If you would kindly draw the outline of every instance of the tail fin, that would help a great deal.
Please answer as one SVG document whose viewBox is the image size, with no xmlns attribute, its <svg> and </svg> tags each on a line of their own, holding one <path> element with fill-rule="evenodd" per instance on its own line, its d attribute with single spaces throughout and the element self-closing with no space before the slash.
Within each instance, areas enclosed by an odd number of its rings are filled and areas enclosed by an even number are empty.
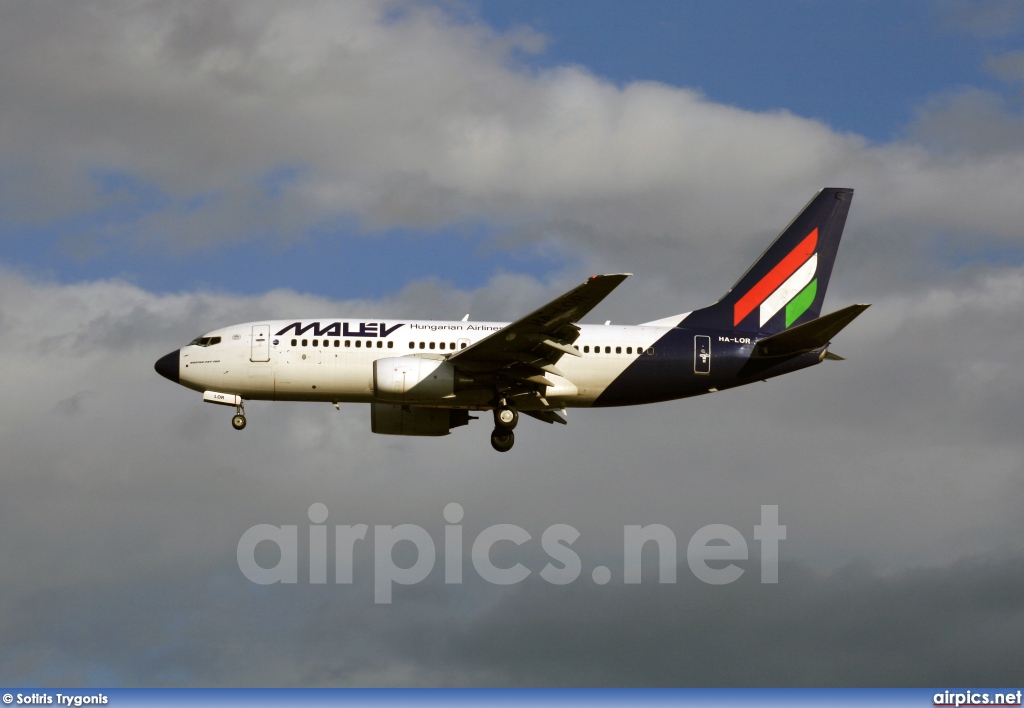
<svg viewBox="0 0 1024 708">
<path fill-rule="evenodd" d="M 774 334 L 815 319 L 819 316 L 832 269 L 853 196 L 853 189 L 827 188 L 821 190 L 718 303 L 691 313 L 680 325 L 686 327 L 700 327 Z"/>
</svg>

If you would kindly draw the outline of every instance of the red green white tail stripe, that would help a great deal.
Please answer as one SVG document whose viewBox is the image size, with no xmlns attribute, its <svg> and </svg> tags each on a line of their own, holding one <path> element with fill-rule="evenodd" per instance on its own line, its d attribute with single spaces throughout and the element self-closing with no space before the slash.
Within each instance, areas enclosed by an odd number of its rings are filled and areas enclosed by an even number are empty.
<svg viewBox="0 0 1024 708">
<path fill-rule="evenodd" d="M 734 308 L 734 325 L 738 325 L 756 309 L 759 313 L 759 326 L 763 327 L 785 307 L 785 326 L 789 328 L 814 302 L 817 289 L 817 255 L 818 229 L 816 228 L 777 265 L 736 302 Z"/>
</svg>

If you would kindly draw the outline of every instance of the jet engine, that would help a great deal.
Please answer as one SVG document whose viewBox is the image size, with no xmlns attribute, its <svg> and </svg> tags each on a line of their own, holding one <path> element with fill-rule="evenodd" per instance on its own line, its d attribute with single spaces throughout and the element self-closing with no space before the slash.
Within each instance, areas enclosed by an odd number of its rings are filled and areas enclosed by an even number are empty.
<svg viewBox="0 0 1024 708">
<path fill-rule="evenodd" d="M 373 379 L 375 397 L 380 400 L 405 403 L 420 402 L 435 402 L 454 395 L 456 391 L 457 372 L 452 364 L 446 361 L 415 356 L 405 356 L 378 359 L 374 362 Z"/>
</svg>

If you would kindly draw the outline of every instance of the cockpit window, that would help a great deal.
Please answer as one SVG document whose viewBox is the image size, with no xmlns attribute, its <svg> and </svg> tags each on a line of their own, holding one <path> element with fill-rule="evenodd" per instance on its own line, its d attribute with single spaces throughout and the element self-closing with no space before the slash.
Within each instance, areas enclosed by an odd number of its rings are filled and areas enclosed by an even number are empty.
<svg viewBox="0 0 1024 708">
<path fill-rule="evenodd" d="M 217 336 L 218 337 L 199 337 L 191 341 L 188 346 L 199 346 L 204 347 L 213 346 L 221 342 L 221 337 Z"/>
</svg>

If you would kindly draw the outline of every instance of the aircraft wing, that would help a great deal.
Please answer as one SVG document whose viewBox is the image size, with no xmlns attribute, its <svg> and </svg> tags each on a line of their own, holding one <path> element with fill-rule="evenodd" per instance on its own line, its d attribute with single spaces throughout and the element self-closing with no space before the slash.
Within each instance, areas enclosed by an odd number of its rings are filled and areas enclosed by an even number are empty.
<svg viewBox="0 0 1024 708">
<path fill-rule="evenodd" d="M 555 364 L 565 354 L 576 356 L 582 355 L 573 345 L 581 330 L 574 323 L 584 316 L 631 274 L 595 275 L 582 284 L 527 315 L 453 355 L 450 360 L 464 371 L 482 374 L 493 374 L 499 388 L 505 385 L 527 391 L 555 384 L 543 374 L 562 375 Z"/>
</svg>

